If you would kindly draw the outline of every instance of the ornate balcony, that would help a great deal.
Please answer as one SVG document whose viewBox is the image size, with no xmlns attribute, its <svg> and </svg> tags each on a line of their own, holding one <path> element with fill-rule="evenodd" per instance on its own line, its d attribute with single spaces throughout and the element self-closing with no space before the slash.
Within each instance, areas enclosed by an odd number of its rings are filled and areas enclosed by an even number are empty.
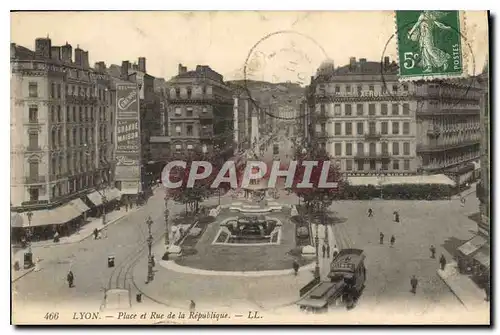
<svg viewBox="0 0 500 335">
<path fill-rule="evenodd" d="M 27 152 L 37 152 L 42 151 L 41 147 L 39 145 L 33 146 L 35 145 L 28 145 L 25 150 Z"/>
<path fill-rule="evenodd" d="M 46 180 L 45 176 L 28 176 L 26 177 L 25 178 L 25 184 L 42 184 L 46 182 Z"/>
<path fill-rule="evenodd" d="M 373 132 L 369 132 L 364 135 L 365 140 L 374 140 L 376 141 L 381 139 L 381 134 L 379 133 Z"/>
<path fill-rule="evenodd" d="M 368 160 L 372 159 L 377 160 L 388 160 L 390 159 L 390 155 L 387 151 L 387 153 L 360 153 L 356 154 L 354 158 L 357 160 Z"/>
</svg>

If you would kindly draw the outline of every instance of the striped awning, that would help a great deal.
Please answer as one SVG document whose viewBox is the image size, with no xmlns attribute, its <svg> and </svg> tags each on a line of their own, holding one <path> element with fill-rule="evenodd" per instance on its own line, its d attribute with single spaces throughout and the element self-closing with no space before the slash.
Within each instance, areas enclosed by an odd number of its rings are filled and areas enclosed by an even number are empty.
<svg viewBox="0 0 500 335">
<path fill-rule="evenodd" d="M 471 239 L 459 247 L 458 250 L 463 254 L 467 256 L 470 255 L 476 251 L 483 246 L 487 242 L 483 237 L 479 236 L 476 236 Z"/>
<path fill-rule="evenodd" d="M 35 210 L 30 213 L 32 213 L 31 222 L 28 218 L 27 212 L 17 214 L 19 218 L 16 217 L 13 222 L 11 214 L 11 224 L 14 227 L 34 227 L 47 225 L 62 224 L 66 223 L 78 217 L 83 213 L 79 210 L 69 203 L 68 203 L 59 207 L 51 209 L 39 210 Z"/>
<path fill-rule="evenodd" d="M 99 206 L 103 204 L 103 195 L 106 199 L 107 202 L 112 201 L 117 199 L 121 197 L 122 194 L 118 189 L 114 188 L 108 188 L 103 190 L 91 192 L 91 193 L 87 195 L 87 197 L 95 206 Z"/>
<path fill-rule="evenodd" d="M 72 205 L 78 210 L 82 213 L 83 213 L 87 212 L 90 208 L 79 198 L 70 201 L 71 206 Z"/>
</svg>

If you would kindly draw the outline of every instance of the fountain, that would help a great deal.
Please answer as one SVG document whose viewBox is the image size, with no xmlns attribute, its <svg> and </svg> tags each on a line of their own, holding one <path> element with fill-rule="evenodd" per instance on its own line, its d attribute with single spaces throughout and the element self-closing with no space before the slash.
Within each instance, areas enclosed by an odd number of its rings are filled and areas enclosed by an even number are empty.
<svg viewBox="0 0 500 335">
<path fill-rule="evenodd" d="M 281 231 L 281 222 L 277 219 L 265 217 L 264 215 L 256 216 L 247 216 L 240 216 L 237 218 L 230 218 L 222 223 L 219 232 L 214 240 L 213 244 L 248 245 L 279 244 Z"/>
</svg>

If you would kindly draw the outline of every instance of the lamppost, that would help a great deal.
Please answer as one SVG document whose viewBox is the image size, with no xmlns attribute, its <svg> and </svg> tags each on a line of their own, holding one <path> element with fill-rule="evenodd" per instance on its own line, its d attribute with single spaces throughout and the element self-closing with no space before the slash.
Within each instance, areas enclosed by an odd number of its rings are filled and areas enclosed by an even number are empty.
<svg viewBox="0 0 500 335">
<path fill-rule="evenodd" d="M 315 230 L 315 246 L 316 262 L 314 272 L 314 277 L 316 278 L 320 278 L 319 256 L 319 223 L 316 223 Z M 311 212 L 313 211 L 310 208 Z"/>
<path fill-rule="evenodd" d="M 26 213 L 28 220 L 28 226 L 29 226 L 26 234 L 28 238 L 27 240 L 29 253 L 32 254 L 31 237 L 32 239 L 31 228 L 31 222 L 33 214 L 31 211 L 29 211 Z"/>
<path fill-rule="evenodd" d="M 330 198 L 325 194 L 323 198 L 322 205 L 322 218 L 323 224 L 325 231 L 325 240 L 328 245 L 329 245 L 329 239 L 327 223 L 326 216 L 327 210 L 330 200 Z"/>
<path fill-rule="evenodd" d="M 151 227 L 153 223 L 151 217 L 147 217 L 146 223 L 148 227 L 148 236 L 147 240 L 148 248 L 148 268 L 146 284 L 152 281 L 153 279 L 153 266 L 152 251 L 153 235 L 152 237 Z"/>
<path fill-rule="evenodd" d="M 168 203 L 169 199 L 168 194 L 166 194 L 164 199 L 165 203 L 165 209 L 164 213 L 165 223 L 165 230 L 166 228 L 165 235 L 165 245 L 167 250 L 166 250 L 168 253 L 168 247 L 170 243 L 169 238 L 169 214 Z"/>
</svg>

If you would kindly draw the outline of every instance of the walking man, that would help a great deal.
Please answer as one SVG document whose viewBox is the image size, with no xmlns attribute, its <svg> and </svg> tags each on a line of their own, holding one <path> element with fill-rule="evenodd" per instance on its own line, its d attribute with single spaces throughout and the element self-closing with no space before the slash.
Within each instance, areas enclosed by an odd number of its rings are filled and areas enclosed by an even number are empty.
<svg viewBox="0 0 500 335">
<path fill-rule="evenodd" d="M 461 207 L 464 207 L 465 205 L 466 200 L 465 197 L 461 197 L 460 201 L 461 203 Z"/>
<path fill-rule="evenodd" d="M 299 268 L 299 264 L 298 264 L 297 260 L 294 259 L 293 264 L 293 268 L 295 276 L 297 276 Z"/>
<path fill-rule="evenodd" d="M 93 232 L 94 236 L 94 239 L 97 240 L 98 238 L 99 232 L 98 228 L 95 228 Z"/>
<path fill-rule="evenodd" d="M 196 307 L 196 305 L 194 301 L 192 300 L 190 300 L 190 303 L 189 308 L 190 312 L 194 312 Z"/>
<path fill-rule="evenodd" d="M 411 292 L 414 294 L 416 294 L 416 290 L 418 285 L 418 279 L 414 276 L 416 275 L 413 275 L 410 281 L 411 287 Z"/>
<path fill-rule="evenodd" d="M 384 236 L 384 235 L 381 231 L 380 233 L 380 244 L 383 244 Z"/>
<path fill-rule="evenodd" d="M 67 275 L 67 281 L 70 289 L 71 288 L 73 287 L 74 280 L 74 276 L 71 270 L 70 270 Z"/>
<path fill-rule="evenodd" d="M 435 245 L 431 245 L 430 249 L 431 255 L 430 257 L 433 259 L 435 259 L 435 256 L 436 250 L 434 246 Z"/>
<path fill-rule="evenodd" d="M 338 255 L 339 251 L 336 245 L 334 245 L 333 252 L 333 258 L 334 258 Z"/>
<path fill-rule="evenodd" d="M 370 207 L 368 210 L 368 217 L 373 217 L 373 211 Z"/>
<path fill-rule="evenodd" d="M 326 246 L 326 252 L 327 258 L 330 258 L 330 247 L 328 243 Z"/>
<path fill-rule="evenodd" d="M 326 247 L 324 243 L 322 246 L 322 257 L 325 258 L 326 251 Z"/>
<path fill-rule="evenodd" d="M 395 238 L 394 235 L 392 235 L 390 241 L 391 246 L 392 248 L 395 242 Z"/>
<path fill-rule="evenodd" d="M 441 270 L 445 271 L 444 270 L 446 265 L 446 259 L 444 255 L 442 253 L 441 256 L 439 260 L 441 268 Z"/>
</svg>

